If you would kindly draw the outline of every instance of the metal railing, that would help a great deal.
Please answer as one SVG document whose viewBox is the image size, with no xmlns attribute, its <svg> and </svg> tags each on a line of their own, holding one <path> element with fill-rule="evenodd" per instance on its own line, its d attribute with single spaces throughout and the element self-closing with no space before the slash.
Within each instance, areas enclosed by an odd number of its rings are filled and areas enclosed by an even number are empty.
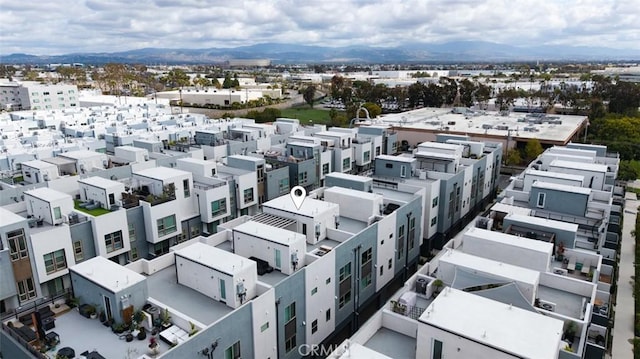
<svg viewBox="0 0 640 359">
<path fill-rule="evenodd" d="M 389 303 L 391 311 L 411 318 L 417 321 L 422 314 L 423 314 L 426 309 L 421 307 L 403 304 L 393 300 Z"/>
</svg>

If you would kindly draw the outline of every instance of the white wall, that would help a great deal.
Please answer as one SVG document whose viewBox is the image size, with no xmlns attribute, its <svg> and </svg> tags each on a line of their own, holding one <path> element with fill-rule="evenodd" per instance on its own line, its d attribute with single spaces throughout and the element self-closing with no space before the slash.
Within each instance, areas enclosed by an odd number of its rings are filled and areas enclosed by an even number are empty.
<svg viewBox="0 0 640 359">
<path fill-rule="evenodd" d="M 341 188 L 336 189 L 328 188 L 324 191 L 325 201 L 338 204 L 340 208 L 340 212 L 342 216 L 368 223 L 369 218 L 374 215 L 381 215 L 380 209 L 383 204 L 383 196 L 379 195 L 356 191 L 345 191 Z"/>
<path fill-rule="evenodd" d="M 433 339 L 437 339 L 443 343 L 442 348 L 442 358 L 450 359 L 455 358 L 465 359 L 468 358 L 490 358 L 494 359 L 511 358 L 519 358 L 503 352 L 454 334 L 420 323 L 418 326 L 416 342 L 417 343 L 416 352 L 416 358 L 431 358 L 433 349 Z M 550 343 L 547 345 L 554 345 L 554 343 Z"/>
<path fill-rule="evenodd" d="M 38 280 L 41 284 L 61 276 L 68 274 L 68 269 L 61 270 L 47 275 L 43 256 L 47 254 L 64 248 L 67 267 L 68 268 L 76 264 L 75 262 L 74 255 L 69 227 L 65 224 L 59 226 L 55 226 L 45 231 L 30 234 L 33 253 L 32 253 L 36 268 Z"/>
<path fill-rule="evenodd" d="M 376 293 L 385 285 L 393 278 L 395 270 L 395 260 L 396 226 L 396 213 L 395 211 L 376 222 L 377 228 L 377 243 L 376 264 L 374 267 L 374 272 L 376 276 Z M 380 274 L 380 268 L 384 268 L 382 276 Z M 391 268 L 387 265 L 391 259 Z"/>
<path fill-rule="evenodd" d="M 50 202 L 45 201 L 27 194 L 24 199 L 27 203 L 27 207 L 28 213 L 32 215 L 35 218 L 42 218 L 47 223 L 52 224 L 63 223 L 73 209 L 73 202 L 71 197 L 58 199 Z M 60 206 L 62 217 L 61 219 L 54 219 L 54 208 L 56 208 Z"/>
<path fill-rule="evenodd" d="M 301 239 L 295 239 L 301 237 L 293 236 L 288 245 L 280 244 L 265 240 L 257 236 L 253 236 L 235 231 L 233 233 L 233 245 L 234 253 L 244 257 L 255 257 L 266 261 L 274 268 L 279 270 L 284 274 L 289 275 L 293 273 L 293 268 L 291 258 L 291 254 L 297 252 L 299 263 L 296 270 L 298 270 L 304 266 L 305 255 L 306 251 L 306 242 Z M 275 249 L 279 249 L 281 254 L 281 268 L 276 268 L 275 257 Z"/>
<path fill-rule="evenodd" d="M 93 231 L 95 248 L 98 255 L 109 258 L 125 253 L 131 250 L 131 247 L 129 237 L 128 224 L 125 209 L 121 209 L 95 217 L 89 215 Z M 116 232 L 117 231 L 122 231 L 123 248 L 107 253 L 105 239 L 105 235 Z"/>
<path fill-rule="evenodd" d="M 233 275 L 229 275 L 180 256 L 175 256 L 178 279 L 179 283 L 195 290 L 217 301 L 224 301 L 226 305 L 232 308 L 236 308 L 241 305 L 236 288 L 236 283 L 244 281 L 244 287 L 246 290 L 246 296 L 244 303 L 248 300 L 252 299 L 256 294 L 256 279 L 257 274 L 256 263 L 248 259 Z M 220 293 L 220 279 L 225 280 L 225 299 L 221 298 Z"/>
<path fill-rule="evenodd" d="M 258 359 L 277 358 L 277 328 L 276 313 L 274 305 L 275 301 L 275 289 L 271 288 L 254 299 L 251 304 L 252 316 L 252 322 L 254 353 L 254 358 Z M 260 328 L 267 322 L 269 327 L 263 332 Z"/>
<path fill-rule="evenodd" d="M 460 212 L 460 217 L 464 216 L 469 212 L 470 206 L 470 199 L 472 184 L 473 172 L 474 168 L 473 166 L 469 166 L 464 169 L 464 177 L 463 181 L 464 185 L 462 191 L 462 203 Z"/>
<path fill-rule="evenodd" d="M 202 222 L 208 223 L 225 218 L 231 214 L 231 206 L 229 188 L 229 184 L 225 184 L 222 186 L 204 190 L 196 188 L 195 192 L 199 195 L 195 197 L 199 200 L 200 215 Z M 216 216 L 212 216 L 212 208 L 211 203 L 221 199 L 226 198 L 226 211 Z"/>
<path fill-rule="evenodd" d="M 335 272 L 335 251 L 330 251 L 322 257 L 322 260 L 317 260 L 309 264 L 305 268 L 305 292 L 306 344 L 318 344 L 335 330 L 335 285 L 334 281 L 336 277 Z M 312 322 L 317 319 L 318 329 L 316 333 L 311 334 Z M 331 316 L 329 321 L 326 320 L 326 310 L 330 310 Z M 312 295 L 311 290 L 317 287 L 317 292 Z M 328 284 L 327 278 L 332 278 Z"/>
<path fill-rule="evenodd" d="M 238 207 L 243 209 L 249 207 L 258 203 L 257 178 L 255 172 L 251 172 L 246 174 L 235 176 L 233 176 L 237 178 L 236 185 L 237 183 L 237 199 L 236 203 Z M 248 202 L 244 202 L 244 190 L 248 189 L 253 187 L 253 200 Z"/>
</svg>

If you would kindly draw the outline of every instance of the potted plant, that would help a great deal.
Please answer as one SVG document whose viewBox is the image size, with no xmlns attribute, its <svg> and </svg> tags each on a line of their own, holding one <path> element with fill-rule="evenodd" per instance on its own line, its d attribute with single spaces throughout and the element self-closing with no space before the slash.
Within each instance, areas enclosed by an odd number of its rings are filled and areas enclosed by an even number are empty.
<svg viewBox="0 0 640 359">
<path fill-rule="evenodd" d="M 433 283 L 433 285 L 435 289 L 434 293 L 437 295 L 438 294 L 439 294 L 444 284 L 442 280 L 438 279 L 436 279 Z"/>
<path fill-rule="evenodd" d="M 133 318 L 133 320 L 141 326 L 142 322 L 146 319 L 146 312 L 145 314 L 142 310 L 138 310 L 136 311 L 135 311 L 132 318 Z"/>
<path fill-rule="evenodd" d="M 165 308 L 162 312 L 161 319 L 161 323 L 162 327 L 166 329 L 167 328 L 171 326 L 171 316 L 168 310 L 168 308 Z"/>
<path fill-rule="evenodd" d="M 190 326 L 190 329 L 189 336 L 191 336 L 195 335 L 198 331 L 198 330 L 193 322 L 189 322 Z"/>
<path fill-rule="evenodd" d="M 66 303 L 70 308 L 74 308 L 78 307 L 80 300 L 80 299 L 81 298 L 72 296 L 67 299 Z"/>
<path fill-rule="evenodd" d="M 95 319 L 98 317 L 98 313 L 96 305 L 91 305 L 88 310 L 90 318 L 91 319 Z"/>
<path fill-rule="evenodd" d="M 139 333 L 138 331 L 137 338 L 138 340 L 142 340 L 146 339 L 146 330 L 143 326 L 139 328 Z"/>
<path fill-rule="evenodd" d="M 564 259 L 564 257 L 565 247 L 563 242 L 560 242 L 557 248 L 556 253 L 556 259 L 559 261 L 563 261 Z"/>
<path fill-rule="evenodd" d="M 148 346 L 150 350 L 149 349 L 149 353 L 151 356 L 155 356 L 159 354 L 159 346 L 155 337 L 151 336 L 149 340 L 149 344 Z"/>
<path fill-rule="evenodd" d="M 567 342 L 573 343 L 577 329 L 577 326 L 575 322 L 571 321 L 567 321 L 565 324 L 565 328 L 563 338 L 564 336 L 564 340 L 569 341 Z"/>
</svg>

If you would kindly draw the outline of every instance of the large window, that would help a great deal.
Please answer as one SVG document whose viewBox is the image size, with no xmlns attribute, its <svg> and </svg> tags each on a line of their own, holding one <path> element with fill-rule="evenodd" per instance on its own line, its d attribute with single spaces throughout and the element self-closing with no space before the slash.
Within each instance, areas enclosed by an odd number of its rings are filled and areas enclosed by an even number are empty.
<svg viewBox="0 0 640 359">
<path fill-rule="evenodd" d="M 65 269 L 67 266 L 64 249 L 59 250 L 43 255 L 46 271 L 46 273 L 49 274 Z"/>
<path fill-rule="evenodd" d="M 288 177 L 279 180 L 279 192 L 280 194 L 288 192 L 290 190 L 289 187 L 289 179 Z"/>
<path fill-rule="evenodd" d="M 129 238 L 130 242 L 132 242 L 136 241 L 136 237 L 135 226 L 131 223 L 129 223 L 128 226 Z"/>
<path fill-rule="evenodd" d="M 361 257 L 361 281 L 360 281 L 362 289 L 367 288 L 372 282 L 372 248 L 370 248 L 362 252 Z"/>
<path fill-rule="evenodd" d="M 432 208 L 436 208 L 434 207 L 438 206 L 438 197 L 434 197 L 432 200 Z"/>
<path fill-rule="evenodd" d="M 330 167 L 329 163 L 326 163 L 322 165 L 322 174 L 325 175 L 329 173 Z"/>
<path fill-rule="evenodd" d="M 82 242 L 80 241 L 77 241 L 73 242 L 74 255 L 76 263 L 77 262 L 79 262 L 83 260 L 83 251 Z"/>
<path fill-rule="evenodd" d="M 397 242 L 396 247 L 396 256 L 398 260 L 404 256 L 404 250 L 405 230 L 405 226 L 401 225 L 398 230 Z"/>
<path fill-rule="evenodd" d="M 404 178 L 405 176 L 406 178 L 406 167 L 405 165 L 401 165 L 400 168 L 400 177 Z"/>
<path fill-rule="evenodd" d="M 296 310 L 295 301 L 285 308 L 285 323 L 287 323 L 296 318 Z"/>
<path fill-rule="evenodd" d="M 224 198 L 219 200 L 211 202 L 211 213 L 212 217 L 215 217 L 220 215 L 226 213 L 227 207 L 227 205 L 226 198 Z"/>
<path fill-rule="evenodd" d="M 308 179 L 308 175 L 306 171 L 298 174 L 298 184 L 302 184 L 306 183 Z"/>
<path fill-rule="evenodd" d="M 339 282 L 340 280 L 339 289 L 339 308 L 341 308 L 345 305 L 350 302 L 351 298 L 351 262 L 349 262 L 339 270 Z"/>
<path fill-rule="evenodd" d="M 431 224 L 429 225 L 434 226 L 437 224 L 437 215 L 435 218 L 434 216 L 431 220 Z"/>
<path fill-rule="evenodd" d="M 177 231 L 175 215 L 171 215 L 157 220 L 157 222 L 158 236 L 163 236 Z"/>
<path fill-rule="evenodd" d="M 349 158 L 344 158 L 342 162 L 343 171 L 348 170 L 351 168 L 351 159 Z"/>
<path fill-rule="evenodd" d="M 189 179 L 184 179 L 183 182 L 183 187 L 184 197 L 186 198 L 190 197 L 190 183 Z"/>
<path fill-rule="evenodd" d="M 313 334 L 317 332 L 318 328 L 318 321 L 317 319 L 313 321 L 312 322 L 311 329 L 311 333 Z"/>
<path fill-rule="evenodd" d="M 410 219 L 409 223 L 408 242 L 408 249 L 411 250 L 414 248 L 415 244 L 415 226 L 416 218 L 414 217 Z"/>
<path fill-rule="evenodd" d="M 18 230 L 12 231 L 7 233 L 8 242 L 9 242 L 11 260 L 14 261 L 19 259 L 28 257 L 28 251 L 25 237 L 23 228 Z"/>
<path fill-rule="evenodd" d="M 369 162 L 371 158 L 370 151 L 365 151 L 363 155 L 363 161 L 365 162 Z"/>
<path fill-rule="evenodd" d="M 284 317 L 285 325 L 285 351 L 288 353 L 296 347 L 296 334 L 295 325 L 296 314 L 295 301 L 289 305 L 290 306 L 285 307 Z"/>
<path fill-rule="evenodd" d="M 30 277 L 21 281 L 17 282 L 18 289 L 19 299 L 22 302 L 29 300 L 36 297 L 36 293 L 34 284 L 33 279 Z"/>
<path fill-rule="evenodd" d="M 225 351 L 225 359 L 240 359 L 241 357 L 241 352 L 240 341 L 236 341 L 232 346 L 228 347 Z"/>
<path fill-rule="evenodd" d="M 254 199 L 254 197 L 253 188 L 248 188 L 243 191 L 243 195 L 244 201 L 245 204 L 253 201 Z"/>
<path fill-rule="evenodd" d="M 122 231 L 117 231 L 112 233 L 105 235 L 105 244 L 107 253 L 110 253 L 116 250 L 122 249 L 123 247 Z"/>
</svg>

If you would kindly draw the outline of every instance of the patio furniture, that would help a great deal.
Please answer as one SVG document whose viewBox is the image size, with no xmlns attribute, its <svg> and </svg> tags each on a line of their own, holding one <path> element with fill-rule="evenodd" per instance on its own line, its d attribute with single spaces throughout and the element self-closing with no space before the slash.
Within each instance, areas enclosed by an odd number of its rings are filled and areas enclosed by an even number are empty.
<svg viewBox="0 0 640 359">
<path fill-rule="evenodd" d="M 581 269 L 581 273 L 586 275 L 587 274 L 590 272 L 590 262 L 586 260 Z"/>
<path fill-rule="evenodd" d="M 169 345 L 179 344 L 180 343 L 187 340 L 189 338 L 189 334 L 185 331 L 177 326 L 178 325 L 174 325 L 163 331 L 160 334 L 160 338 L 164 341 Z"/>
<path fill-rule="evenodd" d="M 56 345 L 60 340 L 59 341 L 59 336 L 56 332 L 52 331 L 45 335 L 45 341 L 47 345 L 52 346 Z"/>
<path fill-rule="evenodd" d="M 70 359 L 75 358 L 75 352 L 73 348 L 68 347 L 64 347 L 59 350 L 58 351 L 56 355 L 59 356 L 65 357 Z"/>
<path fill-rule="evenodd" d="M 79 313 L 83 316 L 87 318 L 91 318 L 90 317 L 93 312 L 95 312 L 95 308 L 92 305 L 88 304 L 83 304 L 78 307 Z"/>
<path fill-rule="evenodd" d="M 95 350 L 91 352 L 86 351 L 82 353 L 81 354 L 80 358 L 91 359 L 107 359 L 104 357 L 96 351 Z"/>
<path fill-rule="evenodd" d="M 46 331 L 50 330 L 55 328 L 55 317 L 49 317 L 42 320 L 43 325 L 43 329 Z"/>
<path fill-rule="evenodd" d="M 567 270 L 571 271 L 571 272 L 575 270 L 576 268 L 576 258 L 574 257 L 570 257 L 569 262 L 567 266 Z"/>
<path fill-rule="evenodd" d="M 55 316 L 55 314 L 48 305 L 45 306 L 37 310 L 40 314 L 41 319 L 44 322 L 45 319 L 50 318 Z M 29 313 L 24 315 L 20 317 L 19 316 L 19 320 L 24 326 L 29 326 L 33 325 L 32 315 L 33 311 Z"/>
</svg>

